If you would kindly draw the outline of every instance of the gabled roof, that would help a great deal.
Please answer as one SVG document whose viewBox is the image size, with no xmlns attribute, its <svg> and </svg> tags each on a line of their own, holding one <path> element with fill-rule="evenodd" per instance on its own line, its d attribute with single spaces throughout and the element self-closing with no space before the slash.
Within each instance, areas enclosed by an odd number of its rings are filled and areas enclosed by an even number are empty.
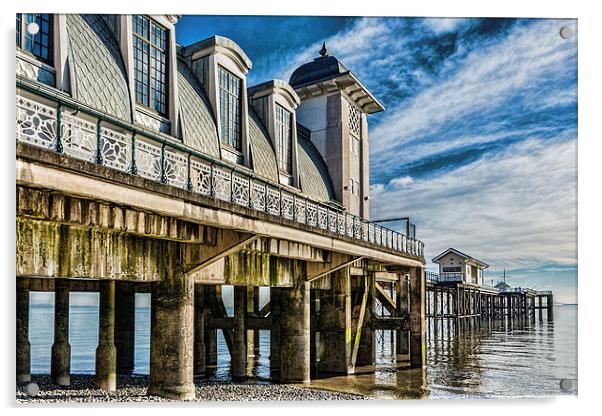
<svg viewBox="0 0 602 416">
<path fill-rule="evenodd" d="M 432 262 L 436 263 L 443 257 L 450 253 L 453 253 L 463 258 L 468 261 L 472 261 L 476 263 L 482 267 L 485 268 L 489 267 L 489 265 L 460 251 L 454 248 L 448 248 L 448 249 L 432 259 Z"/>
</svg>

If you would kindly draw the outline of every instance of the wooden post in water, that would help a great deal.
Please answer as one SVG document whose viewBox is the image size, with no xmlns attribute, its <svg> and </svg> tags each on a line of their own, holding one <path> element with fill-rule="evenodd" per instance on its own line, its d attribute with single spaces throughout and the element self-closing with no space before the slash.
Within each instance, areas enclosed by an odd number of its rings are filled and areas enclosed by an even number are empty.
<svg viewBox="0 0 602 416">
<path fill-rule="evenodd" d="M 246 340 L 247 336 L 245 329 L 245 316 L 247 309 L 247 287 L 243 286 L 234 286 L 234 341 L 233 350 L 231 356 L 231 373 L 233 378 L 240 379 L 244 378 L 246 375 L 247 344 Z"/>
<path fill-rule="evenodd" d="M 98 345 L 96 351 L 96 379 L 97 385 L 101 390 L 112 391 L 116 390 L 116 368 L 117 352 L 114 344 L 115 332 L 115 280 L 105 280 L 99 282 L 100 287 L 99 300 L 99 328 Z"/>
<path fill-rule="evenodd" d="M 55 279 L 54 330 L 54 341 L 51 352 L 51 378 L 53 383 L 58 385 L 65 386 L 70 385 L 70 366 L 71 348 L 69 342 L 69 283 L 68 279 L 61 278 Z"/>
<path fill-rule="evenodd" d="M 205 334 L 205 287 L 201 284 L 195 284 L 194 287 L 194 360 L 194 375 L 197 376 L 205 374 L 206 370 L 206 357 Z"/>
<path fill-rule="evenodd" d="M 416 368 L 422 368 L 426 366 L 426 332 L 425 307 L 426 276 L 422 267 L 411 268 L 410 281 L 410 366 Z"/>
</svg>

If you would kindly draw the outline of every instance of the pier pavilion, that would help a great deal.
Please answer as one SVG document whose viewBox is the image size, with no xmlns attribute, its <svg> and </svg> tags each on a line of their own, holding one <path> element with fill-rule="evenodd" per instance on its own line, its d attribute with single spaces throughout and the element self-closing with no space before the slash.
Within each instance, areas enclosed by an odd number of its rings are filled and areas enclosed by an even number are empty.
<svg viewBox="0 0 602 416">
<path fill-rule="evenodd" d="M 297 68 L 289 80 L 273 80 L 247 87 L 247 75 L 254 65 L 244 51 L 232 40 L 218 35 L 187 46 L 176 44 L 177 16 L 17 14 L 16 42 L 16 212 L 17 380 L 30 380 L 29 291 L 54 291 L 54 340 L 51 357 L 51 379 L 58 385 L 70 384 L 69 293 L 99 292 L 99 339 L 96 354 L 96 378 L 100 389 L 115 390 L 117 373 L 132 371 L 134 360 L 134 293 L 151 292 L 150 394 L 179 399 L 194 398 L 193 377 L 216 363 L 217 330 L 222 332 L 230 354 L 232 377 L 245 377 L 247 360 L 256 351 L 258 330 L 271 330 L 270 365 L 281 382 L 309 382 L 312 365 L 324 372 L 351 374 L 357 367 L 375 365 L 375 330 L 387 329 L 397 331 L 399 358 L 412 367 L 425 367 L 425 261 L 421 241 L 369 222 L 368 115 L 385 109 L 360 80 L 324 47 L 314 60 Z M 234 285 L 234 316 L 227 315 L 221 293 L 222 285 Z M 270 302 L 260 310 L 258 287 L 270 287 Z M 375 312 L 376 304 L 386 304 L 389 312 L 385 317 Z M 393 298 L 387 295 L 384 286 L 395 289 Z"/>
<path fill-rule="evenodd" d="M 426 304 L 427 318 L 433 323 L 428 325 L 428 329 L 436 334 L 440 327 L 443 328 L 443 321 L 455 323 L 456 330 L 468 323 L 469 327 L 483 319 L 489 320 L 493 319 L 524 320 L 533 318 L 537 308 L 541 320 L 543 310 L 547 310 L 547 320 L 553 320 L 553 295 L 551 291 L 539 291 L 529 288 L 512 288 L 504 282 L 500 282 L 494 286 L 485 285 L 484 270 L 489 265 L 453 248 L 449 248 L 431 260 L 439 265 L 439 273 L 427 272 L 427 287 Z"/>
</svg>

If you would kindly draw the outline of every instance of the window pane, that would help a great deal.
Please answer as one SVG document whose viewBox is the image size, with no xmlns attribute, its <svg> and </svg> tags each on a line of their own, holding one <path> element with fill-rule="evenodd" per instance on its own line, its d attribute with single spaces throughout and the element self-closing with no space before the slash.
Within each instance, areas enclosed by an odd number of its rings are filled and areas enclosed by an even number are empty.
<svg viewBox="0 0 602 416">
<path fill-rule="evenodd" d="M 280 170 L 287 173 L 292 173 L 292 134 L 291 130 L 292 118 L 292 114 L 281 106 L 276 103 L 276 135 L 278 162 Z"/>
<path fill-rule="evenodd" d="M 239 150 L 241 149 L 240 130 L 240 88 L 241 80 L 225 69 L 219 67 L 218 75 L 220 104 L 220 121 L 221 135 L 220 139 L 222 143 L 230 145 Z"/>
<path fill-rule="evenodd" d="M 48 14 L 17 14 L 17 45 L 23 49 L 28 51 L 41 60 L 50 63 L 51 59 L 50 53 L 52 40 L 51 31 L 51 19 L 52 15 Z M 34 22 L 40 27 L 38 33 L 34 35 L 30 34 L 26 29 L 28 24 Z"/>
<path fill-rule="evenodd" d="M 136 97 L 137 102 L 150 107 L 163 115 L 167 115 L 168 73 L 167 64 L 167 30 L 152 21 L 148 17 L 141 15 L 136 15 L 133 19 L 134 43 L 134 54 Z"/>
</svg>

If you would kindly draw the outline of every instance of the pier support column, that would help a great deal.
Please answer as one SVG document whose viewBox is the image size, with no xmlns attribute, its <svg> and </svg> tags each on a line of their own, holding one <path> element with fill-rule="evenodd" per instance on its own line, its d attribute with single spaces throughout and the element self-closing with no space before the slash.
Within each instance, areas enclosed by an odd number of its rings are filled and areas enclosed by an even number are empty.
<svg viewBox="0 0 602 416">
<path fill-rule="evenodd" d="M 426 332 L 425 309 L 425 297 L 426 283 L 424 269 L 421 267 L 411 268 L 410 281 L 410 363 L 411 367 L 426 367 Z"/>
<path fill-rule="evenodd" d="M 281 332 L 280 328 L 281 314 L 281 309 L 280 305 L 281 297 L 281 289 L 273 286 L 270 290 L 270 315 L 272 318 L 272 322 L 270 334 L 270 369 L 273 373 L 280 369 L 281 343 Z"/>
<path fill-rule="evenodd" d="M 551 295 L 547 295 L 547 302 L 546 300 L 547 306 L 547 315 L 548 321 L 552 321 L 554 319 L 553 308 L 553 303 L 554 303 L 553 299 L 553 295 L 549 294 Z"/>
<path fill-rule="evenodd" d="M 115 280 L 99 281 L 100 288 L 99 299 L 99 339 L 96 351 L 96 381 L 98 386 L 101 390 L 112 391 L 116 390 L 116 365 L 117 355 L 116 348 L 114 344 L 115 328 Z"/>
<path fill-rule="evenodd" d="M 16 376 L 18 382 L 29 382 L 31 379 L 30 371 L 31 351 L 29 336 L 29 294 L 28 279 L 22 278 L 17 279 L 16 298 Z"/>
<path fill-rule="evenodd" d="M 254 358 L 255 354 L 255 333 L 259 334 L 258 330 L 248 329 L 246 332 L 246 350 L 247 358 Z M 255 287 L 251 286 L 246 287 L 247 292 L 245 296 L 246 302 L 246 306 L 245 313 L 252 314 L 256 313 L 255 302 Z"/>
<path fill-rule="evenodd" d="M 195 376 L 204 374 L 206 370 L 206 359 L 205 336 L 205 295 L 204 286 L 201 284 L 195 284 L 194 287 L 194 360 L 193 358 L 194 372 Z"/>
<path fill-rule="evenodd" d="M 221 286 L 209 285 L 204 288 L 205 293 L 204 297 L 205 301 L 203 306 L 204 314 L 205 331 L 204 332 L 205 337 L 206 359 L 206 367 L 213 367 L 217 366 L 217 329 L 209 327 L 209 323 L 210 319 L 213 315 L 212 305 L 217 302 L 218 296 L 221 296 Z"/>
<path fill-rule="evenodd" d="M 349 268 L 345 268 L 331 273 L 331 290 L 323 290 L 320 302 L 320 314 L 319 318 L 320 340 L 324 350 L 324 354 L 321 358 L 319 364 L 319 371 L 324 372 L 348 374 L 352 374 L 351 361 L 352 344 L 351 287 Z"/>
<path fill-rule="evenodd" d="M 183 269 L 182 255 L 179 244 L 171 241 L 162 242 L 163 249 L 160 253 L 162 264 L 162 280 L 153 284 L 152 295 L 151 333 L 150 382 L 148 390 L 148 395 L 156 395 L 170 399 L 185 400 L 195 398 L 195 388 L 193 382 L 193 343 L 194 321 L 194 283 L 192 278 L 185 275 Z"/>
<path fill-rule="evenodd" d="M 65 386 L 70 385 L 70 360 L 71 348 L 69 342 L 69 283 L 68 279 L 55 279 L 55 286 L 54 313 L 54 341 L 51 351 L 51 378 L 53 383 L 58 385 Z"/>
<path fill-rule="evenodd" d="M 253 356 L 260 356 L 260 330 L 253 330 Z M 260 287 L 254 287 L 253 290 L 253 313 L 258 314 L 260 310 Z"/>
<path fill-rule="evenodd" d="M 246 376 L 247 343 L 245 325 L 245 316 L 247 309 L 247 287 L 241 286 L 234 286 L 234 341 L 233 350 L 231 356 L 231 373 L 233 378 L 240 379 Z"/>
<path fill-rule="evenodd" d="M 401 274 L 396 284 L 397 286 L 396 291 L 397 297 L 396 302 L 397 316 L 402 317 L 407 316 L 409 311 L 409 276 L 405 274 Z M 410 352 L 409 335 L 409 331 L 400 329 L 396 330 L 396 360 L 399 364 L 400 361 L 408 361 Z M 449 292 L 447 292 L 448 306 L 449 309 Z"/>
<path fill-rule="evenodd" d="M 115 282 L 115 338 L 114 342 L 117 353 L 117 374 L 128 374 L 134 372 L 135 360 L 135 287 L 133 283 L 127 282 Z"/>
<path fill-rule="evenodd" d="M 290 260 L 293 284 L 292 288 L 281 288 L 281 315 L 280 319 L 281 343 L 281 357 L 280 364 L 281 382 L 299 382 L 308 383 L 310 379 L 310 283 L 306 281 L 307 271 L 305 261 Z"/>
</svg>

